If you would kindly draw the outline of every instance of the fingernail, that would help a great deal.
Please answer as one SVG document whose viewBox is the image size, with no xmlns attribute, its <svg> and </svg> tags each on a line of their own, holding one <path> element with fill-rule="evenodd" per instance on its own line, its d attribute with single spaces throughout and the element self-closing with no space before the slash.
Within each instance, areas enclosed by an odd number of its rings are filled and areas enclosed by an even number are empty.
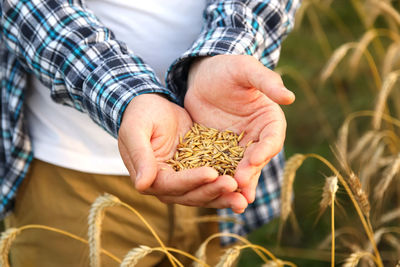
<svg viewBox="0 0 400 267">
<path fill-rule="evenodd" d="M 233 210 L 235 213 L 240 214 L 244 212 L 245 210 L 246 209 L 241 209 L 239 210 Z"/>
</svg>

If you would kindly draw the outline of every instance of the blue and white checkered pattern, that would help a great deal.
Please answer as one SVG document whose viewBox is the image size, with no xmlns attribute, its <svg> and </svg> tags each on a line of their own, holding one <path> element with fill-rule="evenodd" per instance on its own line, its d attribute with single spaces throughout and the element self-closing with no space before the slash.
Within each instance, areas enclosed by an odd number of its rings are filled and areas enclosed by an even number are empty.
<svg viewBox="0 0 400 267">
<path fill-rule="evenodd" d="M 204 24 L 202 32 L 193 46 L 172 64 L 166 76 L 167 87 L 163 87 L 151 68 L 139 57 L 129 50 L 123 42 L 116 40 L 112 32 L 99 21 L 85 6 L 83 0 L 0 0 L 0 97 L 1 101 L 0 114 L 0 213 L 2 218 L 11 208 L 18 187 L 26 174 L 33 156 L 31 144 L 24 119 L 24 99 L 29 75 L 34 75 L 49 88 L 52 98 L 60 104 L 68 105 L 88 114 L 92 119 L 113 136 L 117 137 L 122 115 L 129 101 L 139 94 L 156 92 L 166 94 L 172 101 L 182 104 L 186 89 L 186 81 L 189 64 L 197 57 L 224 54 L 247 54 L 255 56 L 267 67 L 273 68 L 278 60 L 281 41 L 292 27 L 294 14 L 300 0 L 218 0 L 208 0 L 204 15 Z M 235 225 L 222 224 L 223 231 L 232 231 L 243 234 L 269 220 L 278 213 L 278 204 L 282 159 L 281 155 L 272 160 L 261 177 L 256 200 L 241 217 L 249 223 L 242 227 Z M 220 214 L 231 214 L 226 210 L 221 210 Z"/>
</svg>

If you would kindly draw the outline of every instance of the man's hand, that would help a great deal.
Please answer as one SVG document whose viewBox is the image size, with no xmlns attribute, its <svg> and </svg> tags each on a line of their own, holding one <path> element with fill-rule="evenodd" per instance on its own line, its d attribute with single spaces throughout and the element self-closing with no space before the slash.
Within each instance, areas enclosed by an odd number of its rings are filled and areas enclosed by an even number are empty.
<svg viewBox="0 0 400 267">
<path fill-rule="evenodd" d="M 242 193 L 250 204 L 255 199 L 255 190 L 261 170 L 282 148 L 285 137 L 286 121 L 283 113 L 278 104 L 291 104 L 294 100 L 294 94 L 285 88 L 279 75 L 265 67 L 257 60 L 250 56 L 241 56 L 224 55 L 204 58 L 193 63 L 189 73 L 188 82 L 188 90 L 185 97 L 184 104 L 185 108 L 195 122 L 221 130 L 230 129 L 237 133 L 246 132 L 240 144 L 245 145 L 251 140 L 255 141 L 247 149 L 237 168 L 235 178 Z"/>
<path fill-rule="evenodd" d="M 192 120 L 185 110 L 157 94 L 144 94 L 135 97 L 128 106 L 124 113 L 119 133 L 118 144 L 121 156 L 128 170 L 137 190 L 145 194 L 154 195 L 165 203 L 174 203 L 193 206 L 198 206 L 214 208 L 223 208 L 230 207 L 236 212 L 242 212 L 247 206 L 247 201 L 241 194 L 234 192 L 237 188 L 237 182 L 230 176 L 219 176 L 217 171 L 209 167 L 204 167 L 176 172 L 163 162 L 172 157 L 179 141 L 179 136 L 183 136 L 190 128 L 192 124 Z"/>
</svg>

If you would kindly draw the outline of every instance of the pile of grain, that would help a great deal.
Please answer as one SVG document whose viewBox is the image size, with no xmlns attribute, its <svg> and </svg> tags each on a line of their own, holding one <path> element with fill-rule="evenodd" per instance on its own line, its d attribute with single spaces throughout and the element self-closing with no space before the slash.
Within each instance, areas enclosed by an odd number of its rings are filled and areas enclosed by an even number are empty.
<svg viewBox="0 0 400 267">
<path fill-rule="evenodd" d="M 221 132 L 216 129 L 203 126 L 195 123 L 191 130 L 185 135 L 183 139 L 181 137 L 177 149 L 177 150 L 173 158 L 166 162 L 177 171 L 199 167 L 206 166 L 212 167 L 218 171 L 221 176 L 225 174 L 233 176 L 236 168 L 240 160 L 243 158 L 245 147 L 239 146 L 239 141 L 243 138 L 244 132 L 239 135 L 229 130 Z M 246 146 L 247 147 L 251 144 L 251 140 Z"/>
</svg>

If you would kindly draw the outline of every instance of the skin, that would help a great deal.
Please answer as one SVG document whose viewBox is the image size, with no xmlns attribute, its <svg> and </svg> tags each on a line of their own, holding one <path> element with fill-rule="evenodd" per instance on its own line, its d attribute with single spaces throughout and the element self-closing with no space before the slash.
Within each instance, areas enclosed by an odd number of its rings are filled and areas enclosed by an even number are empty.
<svg viewBox="0 0 400 267">
<path fill-rule="evenodd" d="M 214 208 L 232 208 L 233 212 L 242 213 L 248 204 L 254 201 L 255 190 L 261 169 L 275 155 L 281 150 L 285 136 L 286 122 L 284 115 L 278 104 L 291 104 L 294 100 L 294 95 L 285 88 L 279 75 L 265 67 L 254 58 L 249 56 L 216 56 L 198 60 L 192 64 L 188 79 L 188 89 L 184 102 L 185 110 L 158 94 L 145 94 L 135 97 L 129 104 L 123 116 L 119 133 L 118 144 L 121 156 L 129 172 L 136 189 L 141 193 L 154 195 L 164 203 L 173 203 L 192 206 Z M 194 122 L 222 130 L 230 129 L 238 133 L 245 131 L 241 144 L 246 144 L 250 139 L 255 141 L 246 151 L 234 177 L 226 175 L 218 176 L 217 171 L 209 167 L 204 167 L 176 172 L 163 162 L 172 157 L 179 142 L 179 136 L 183 136 Z M 241 192 L 235 192 L 240 187 Z"/>
<path fill-rule="evenodd" d="M 231 208 L 236 212 L 242 212 L 247 206 L 247 202 L 242 194 L 234 192 L 237 188 L 237 182 L 230 175 L 218 176 L 218 172 L 210 167 L 204 167 L 176 172 L 163 162 L 172 157 L 179 142 L 179 135 L 183 136 L 189 129 L 192 124 L 191 118 L 184 109 L 157 94 L 144 94 L 134 98 L 129 104 L 123 116 L 119 133 L 118 144 L 120 153 L 126 167 L 137 190 L 144 194 L 150 194 L 155 196 L 164 203 L 173 203 L 191 206 L 214 208 Z"/>
<path fill-rule="evenodd" d="M 285 137 L 286 125 L 285 115 L 278 104 L 291 104 L 295 99 L 294 94 L 285 88 L 280 75 L 263 66 L 258 60 L 251 56 L 225 55 L 211 57 L 203 58 L 195 62 L 190 69 L 188 80 L 188 90 L 184 100 L 184 106 L 194 121 L 203 125 L 221 130 L 230 129 L 237 133 L 246 132 L 240 144 L 245 146 L 251 139 L 254 143 L 248 147 L 238 166 L 234 177 L 243 195 L 250 204 L 255 198 L 255 191 L 261 170 L 282 148 Z"/>
</svg>

